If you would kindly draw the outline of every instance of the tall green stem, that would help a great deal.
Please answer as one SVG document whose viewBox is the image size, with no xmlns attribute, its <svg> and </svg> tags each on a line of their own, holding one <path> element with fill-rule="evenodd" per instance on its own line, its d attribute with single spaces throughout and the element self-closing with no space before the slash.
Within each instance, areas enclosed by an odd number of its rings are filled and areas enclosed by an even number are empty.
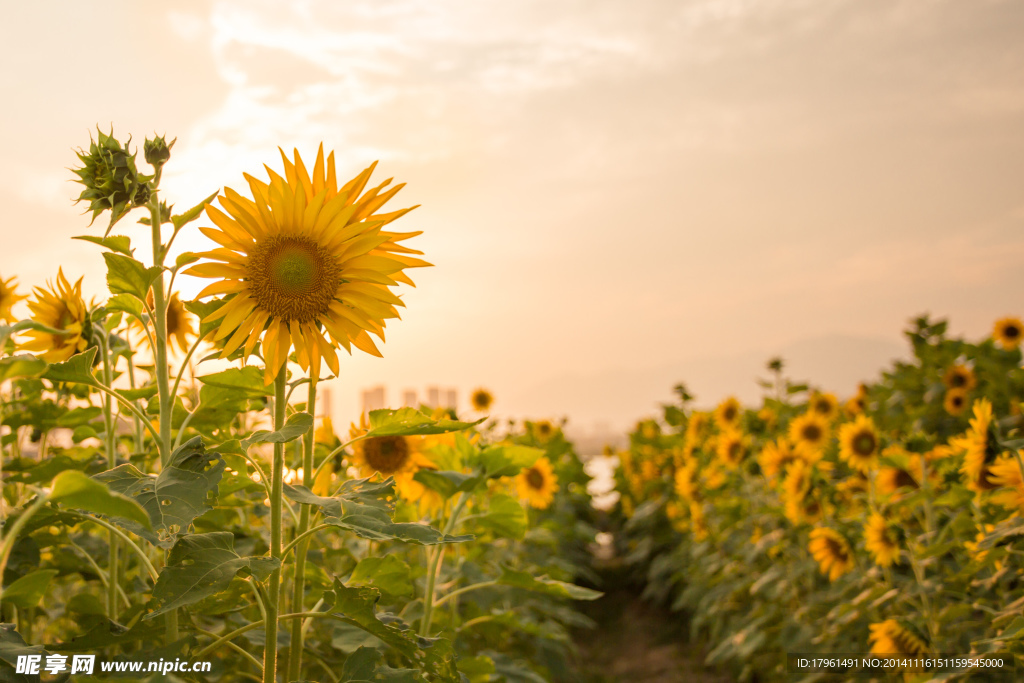
<svg viewBox="0 0 1024 683">
<path fill-rule="evenodd" d="M 265 630 L 265 642 L 263 683 L 275 683 L 277 668 L 277 638 L 281 580 L 281 570 L 280 566 L 270 574 L 267 595 Z M 275 443 L 271 483 L 271 538 L 270 549 L 271 557 L 282 559 L 282 503 L 283 493 L 284 443 Z M 274 429 L 279 430 L 284 426 L 286 409 L 286 366 L 282 366 L 275 381 L 274 420 Z"/>
<path fill-rule="evenodd" d="M 310 536 L 300 540 L 296 547 L 291 608 L 292 612 L 302 612 L 304 597 L 305 562 L 310 540 Z M 295 620 L 291 625 L 288 672 L 287 681 L 299 680 L 303 650 L 303 630 L 301 621 Z M 311 428 L 310 432 L 303 438 L 303 485 L 311 490 L 314 483 L 313 473 L 314 451 L 315 446 L 314 437 L 315 430 Z M 307 532 L 310 524 L 311 506 L 302 504 L 296 532 L 296 538 Z M 307 411 L 315 417 L 316 395 L 316 380 L 311 378 L 308 391 Z"/>
<path fill-rule="evenodd" d="M 440 544 L 435 547 L 433 554 L 429 556 L 426 592 L 424 598 L 424 611 L 419 632 L 421 636 L 428 636 L 430 630 L 433 614 L 435 585 L 437 576 L 445 548 L 445 544 Z M 444 536 L 450 534 L 455 528 L 461 514 L 469 498 L 465 493 L 461 493 L 459 498 L 443 531 Z"/>
<path fill-rule="evenodd" d="M 112 533 L 109 539 L 109 550 L 108 573 L 110 578 L 107 588 L 107 612 L 110 619 L 116 621 L 118 608 L 118 596 L 117 592 L 119 572 L 119 547 L 118 538 Z M 103 409 L 105 432 L 105 444 L 108 470 L 112 470 L 117 466 L 116 457 L 116 436 L 112 410 L 112 402 L 109 394 L 103 394 Z M 108 341 L 105 335 L 99 335 L 100 349 L 102 353 L 104 383 L 107 387 L 111 386 L 113 380 Z"/>
</svg>

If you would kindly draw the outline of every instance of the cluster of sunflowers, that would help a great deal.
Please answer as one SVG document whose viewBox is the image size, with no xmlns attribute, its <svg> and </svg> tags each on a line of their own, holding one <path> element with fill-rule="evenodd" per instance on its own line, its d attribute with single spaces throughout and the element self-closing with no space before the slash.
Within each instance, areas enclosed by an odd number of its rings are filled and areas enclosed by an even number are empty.
<svg viewBox="0 0 1024 683">
<path fill-rule="evenodd" d="M 340 440 L 328 418 L 315 419 L 319 381 L 339 372 L 338 349 L 379 355 L 386 324 L 404 303 L 391 289 L 412 282 L 405 269 L 430 265 L 403 243 L 417 234 L 384 229 L 412 209 L 381 212 L 402 185 L 368 187 L 373 165 L 345 184 L 337 181 L 334 156 L 320 149 L 310 170 L 297 152 L 264 182 L 246 174 L 249 197 L 228 188 L 178 215 L 160 197 L 159 182 L 174 143 L 158 137 L 143 145 L 153 174 L 140 173 L 133 150 L 101 131 L 76 171 L 94 219 L 109 213 L 106 233 L 79 237 L 103 248 L 110 298 L 85 301 L 81 277 L 73 285 L 60 268 L 55 281 L 24 296 L 13 277 L 0 278 L 0 522 L 0 679 L 19 680 L 18 657 L 86 651 L 104 658 L 212 660 L 213 670 L 184 677 L 196 681 L 396 680 L 427 681 L 571 680 L 569 627 L 586 622 L 569 607 L 571 600 L 593 600 L 601 594 L 572 582 L 586 573 L 585 550 L 595 531 L 576 519 L 590 513 L 582 464 L 559 428 L 547 421 L 501 424 L 485 417 L 493 400 L 485 389 L 473 393 L 474 421 L 427 407 L 371 411 Z M 177 234 L 205 216 L 209 224 L 198 230 L 218 245 L 210 251 L 169 256 Z M 194 301 L 181 301 L 173 287 L 179 275 L 213 279 Z M 143 237 L 110 234 L 133 211 L 142 212 Z M 152 262 L 139 261 L 132 244 L 150 238 Z"/>
<path fill-rule="evenodd" d="M 760 406 L 745 407 L 731 397 L 709 412 L 691 409 L 692 398 L 680 384 L 678 404 L 665 405 L 663 419 L 639 422 L 617 470 L 622 554 L 646 584 L 646 594 L 687 612 L 693 633 L 708 642 L 707 664 L 733 668 L 742 680 L 788 680 L 786 653 L 869 653 L 892 655 L 1004 652 L 1020 661 L 1024 651 L 1024 489 L 1024 416 L 1024 370 L 1021 366 L 1022 320 L 1010 317 L 996 322 L 991 337 L 976 343 L 946 337 L 946 324 L 922 317 L 907 332 L 914 361 L 897 363 L 876 382 L 862 385 L 842 404 L 835 395 L 786 380 L 779 359 L 768 364 L 775 377 L 760 383 L 767 392 Z M 942 680 L 1005 680 L 1013 680 L 1010 672 L 944 671 Z M 935 672 L 906 670 L 905 680 L 931 680 Z"/>
</svg>

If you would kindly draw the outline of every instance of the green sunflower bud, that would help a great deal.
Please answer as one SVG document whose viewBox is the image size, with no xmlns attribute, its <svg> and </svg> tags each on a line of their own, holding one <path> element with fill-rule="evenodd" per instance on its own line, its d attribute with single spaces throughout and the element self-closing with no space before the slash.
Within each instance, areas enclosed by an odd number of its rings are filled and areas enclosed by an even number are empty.
<svg viewBox="0 0 1024 683">
<path fill-rule="evenodd" d="M 88 154 L 80 149 L 77 154 L 84 167 L 72 170 L 85 188 L 76 201 L 88 201 L 93 221 L 104 211 L 111 210 L 111 217 L 107 232 L 125 214 L 132 208 L 145 204 L 149 200 L 150 190 L 147 183 L 153 177 L 140 174 L 135 165 L 136 153 L 130 152 L 127 144 L 123 145 L 111 135 L 107 135 L 98 130 L 99 136 L 97 141 L 91 140 Z"/>
<path fill-rule="evenodd" d="M 153 139 L 146 139 L 144 143 L 144 155 L 147 162 L 157 168 L 163 165 L 170 157 L 170 151 L 177 139 L 173 140 L 168 144 L 162 136 L 158 136 Z"/>
</svg>

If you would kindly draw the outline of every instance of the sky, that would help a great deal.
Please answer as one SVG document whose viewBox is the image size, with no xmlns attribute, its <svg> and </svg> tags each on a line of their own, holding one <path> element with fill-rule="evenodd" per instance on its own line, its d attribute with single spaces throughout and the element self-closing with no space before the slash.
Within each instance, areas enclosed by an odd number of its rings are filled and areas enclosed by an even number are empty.
<svg viewBox="0 0 1024 683">
<path fill-rule="evenodd" d="M 453 387 L 464 401 L 477 385 L 492 390 L 500 417 L 569 419 L 577 428 L 623 429 L 670 399 L 672 385 L 685 380 L 704 406 L 732 393 L 753 402 L 766 359 L 782 354 L 796 379 L 808 379 L 844 397 L 906 349 L 901 334 L 909 318 L 925 312 L 950 319 L 952 333 L 982 340 L 998 317 L 1024 314 L 1024 40 L 1024 4 L 997 0 L 542 0 L 302 1 L 3 2 L 0 132 L 0 277 L 17 276 L 23 289 L 53 279 L 59 264 L 91 294 L 104 294 L 104 266 L 98 247 L 69 237 L 102 232 L 72 202 L 80 190 L 70 171 L 97 126 L 138 143 L 155 132 L 178 138 L 161 187 L 166 200 L 187 208 L 224 186 L 245 190 L 242 174 L 282 168 L 277 147 L 312 157 L 321 142 L 336 154 L 340 175 L 354 175 L 377 159 L 376 178 L 409 183 L 389 206 L 422 205 L 394 226 L 424 233 L 411 241 L 435 267 L 412 272 L 417 288 L 402 287 L 402 320 L 390 323 L 383 357 L 346 356 L 332 390 L 332 411 L 345 422 L 357 414 L 361 389 L 383 383 L 393 404 L 406 388 Z M 194 229 L 178 239 L 180 250 L 203 250 L 211 244 Z M 127 219 L 115 229 L 146 245 L 148 229 Z M 195 295 L 203 283 L 181 277 L 182 295 Z"/>
</svg>

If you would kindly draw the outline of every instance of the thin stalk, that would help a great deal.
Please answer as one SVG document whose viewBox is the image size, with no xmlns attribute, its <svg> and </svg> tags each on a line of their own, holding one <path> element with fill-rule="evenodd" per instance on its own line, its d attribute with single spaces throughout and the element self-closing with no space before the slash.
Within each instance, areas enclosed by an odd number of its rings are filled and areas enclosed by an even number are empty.
<svg viewBox="0 0 1024 683">
<path fill-rule="evenodd" d="M 76 549 L 91 566 L 96 573 L 104 587 L 108 587 L 110 583 L 106 574 L 92 556 L 72 540 L 69 539 L 69 544 Z M 130 600 L 125 592 L 119 584 L 115 583 L 126 608 L 130 608 L 131 604 Z"/>
<path fill-rule="evenodd" d="M 134 550 L 149 574 L 154 583 L 158 580 L 159 574 L 152 562 L 144 550 L 140 547 L 126 534 L 115 526 L 105 520 L 82 513 L 79 513 L 72 510 L 63 510 L 64 513 L 76 516 L 82 519 L 102 526 L 118 536 L 119 539 L 125 542 L 128 548 Z"/>
<path fill-rule="evenodd" d="M 277 640 L 281 578 L 282 571 L 280 565 L 270 574 L 266 609 L 267 617 L 265 621 L 265 642 L 263 683 L 275 683 L 277 670 Z M 271 486 L 271 538 L 270 549 L 271 557 L 281 560 L 282 554 L 282 508 L 283 490 L 284 444 L 275 442 Z M 280 430 L 285 422 L 286 410 L 286 365 L 280 368 L 275 383 L 274 420 L 274 430 Z"/>
<path fill-rule="evenodd" d="M 291 542 L 284 546 L 282 553 L 282 558 L 286 557 L 288 553 L 300 543 L 304 541 L 308 542 L 309 538 L 318 532 L 331 526 L 328 524 L 320 524 L 307 530 L 294 538 Z"/>
<path fill-rule="evenodd" d="M 171 396 L 176 396 L 185 370 L 188 366 L 190 360 L 202 341 L 210 334 L 218 328 L 212 328 L 204 334 L 199 335 L 190 348 L 182 363 L 181 367 L 170 392 Z"/>
<path fill-rule="evenodd" d="M 310 540 L 309 530 L 312 506 L 304 504 L 300 506 L 299 520 L 296 529 L 296 540 L 298 544 L 295 552 L 291 607 L 293 611 L 302 611 L 305 587 L 305 562 Z M 302 622 L 297 620 L 291 623 L 291 631 L 287 680 L 291 681 L 300 679 L 301 662 L 303 650 L 303 635 Z M 314 430 L 311 426 L 310 432 L 303 437 L 303 457 L 302 461 L 303 477 L 303 485 L 310 490 L 313 486 Z M 306 409 L 315 419 L 316 391 L 316 380 L 310 377 Z"/>
<path fill-rule="evenodd" d="M 159 434 L 148 418 L 130 401 L 114 391 L 98 383 L 93 383 L 88 385 L 98 390 L 115 398 L 135 416 L 138 417 L 146 428 L 156 440 L 159 440 Z"/>
<path fill-rule="evenodd" d="M 119 548 L 117 536 L 111 533 L 109 538 L 108 549 L 108 571 L 110 579 L 107 588 L 107 613 L 109 618 L 114 621 L 118 619 L 117 591 L 119 572 Z M 116 457 L 116 437 L 112 411 L 112 401 L 109 394 L 104 394 L 103 399 L 103 411 L 105 431 L 105 446 L 108 470 L 112 470 L 117 466 Z M 107 387 L 111 387 L 113 381 L 111 369 L 109 349 L 105 333 L 98 336 L 102 360 L 103 382 Z"/>
<path fill-rule="evenodd" d="M 454 599 L 463 594 L 471 591 L 498 585 L 498 580 L 491 580 L 463 587 L 455 590 L 437 599 L 433 604 L 433 608 L 438 608 L 448 601 Z"/>
<path fill-rule="evenodd" d="M 221 645 L 245 633 L 265 625 L 263 621 L 258 621 L 246 625 L 226 634 L 197 652 L 191 657 L 197 661 L 207 654 L 213 651 Z M 330 618 L 345 622 L 347 618 L 342 615 L 335 614 L 330 612 L 299 612 L 279 615 L 275 618 L 279 621 L 284 621 L 292 619 L 315 618 Z"/>
<path fill-rule="evenodd" d="M 14 545 L 16 539 L 31 517 L 47 503 L 48 497 L 44 495 L 38 495 L 36 500 L 19 517 L 4 536 L 0 545 L 0 577 L 2 577 Z M 2 595 L 2 587 L 0 587 L 0 595 Z"/>
<path fill-rule="evenodd" d="M 438 544 L 429 561 L 426 592 L 424 598 L 424 613 L 421 620 L 420 635 L 427 636 L 429 632 L 433 615 L 435 584 L 438 571 L 445 549 L 445 544 Z M 444 536 L 450 534 L 454 529 L 461 513 L 469 499 L 465 493 L 460 493 L 460 496 L 453 510 L 443 531 Z"/>
<path fill-rule="evenodd" d="M 254 656 L 246 650 L 234 643 L 227 641 L 225 644 L 230 648 L 240 654 L 257 668 L 257 670 L 262 671 L 262 663 Z M 217 634 L 194 626 L 193 629 L 199 634 L 215 638 L 219 638 Z"/>
<path fill-rule="evenodd" d="M 144 438 L 143 426 L 137 415 L 133 415 L 134 452 L 141 453 L 143 448 Z M 136 384 L 134 372 L 134 354 L 127 356 L 127 362 L 130 385 L 132 389 L 136 389 Z"/>
</svg>

